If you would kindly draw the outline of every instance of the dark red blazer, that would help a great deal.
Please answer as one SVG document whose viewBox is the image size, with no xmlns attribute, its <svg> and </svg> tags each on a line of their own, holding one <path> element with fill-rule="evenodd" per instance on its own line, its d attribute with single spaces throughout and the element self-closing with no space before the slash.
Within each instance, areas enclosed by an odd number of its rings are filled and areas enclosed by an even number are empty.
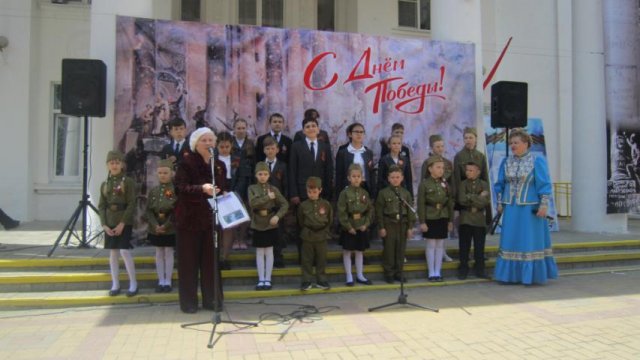
<svg viewBox="0 0 640 360">
<path fill-rule="evenodd" d="M 211 168 L 198 153 L 190 152 L 184 154 L 183 160 L 178 166 L 174 181 L 177 197 L 175 209 L 176 223 L 177 228 L 189 231 L 210 230 L 212 223 L 212 212 L 208 200 L 210 197 L 202 191 L 202 184 L 212 183 Z M 223 191 L 229 191 L 229 186 L 226 177 L 226 166 L 222 161 L 215 159 L 215 169 L 216 185 Z"/>
</svg>

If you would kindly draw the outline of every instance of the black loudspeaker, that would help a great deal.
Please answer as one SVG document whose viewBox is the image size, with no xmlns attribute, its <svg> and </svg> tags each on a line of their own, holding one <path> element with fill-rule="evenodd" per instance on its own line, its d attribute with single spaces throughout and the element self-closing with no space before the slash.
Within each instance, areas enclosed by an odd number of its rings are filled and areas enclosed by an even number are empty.
<svg viewBox="0 0 640 360">
<path fill-rule="evenodd" d="M 101 60 L 81 59 L 62 59 L 61 109 L 61 113 L 69 115 L 100 117 L 104 117 L 106 112 L 106 65 Z"/>
<path fill-rule="evenodd" d="M 491 90 L 491 126 L 494 128 L 506 128 L 527 127 L 527 106 L 528 84 L 521 82 L 501 81 L 492 85 Z"/>
</svg>

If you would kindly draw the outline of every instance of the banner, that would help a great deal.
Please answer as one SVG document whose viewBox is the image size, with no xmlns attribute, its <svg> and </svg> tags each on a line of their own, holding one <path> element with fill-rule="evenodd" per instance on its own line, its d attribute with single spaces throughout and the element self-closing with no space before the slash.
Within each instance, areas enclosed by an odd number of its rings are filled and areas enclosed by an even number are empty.
<svg viewBox="0 0 640 360">
<path fill-rule="evenodd" d="M 320 112 L 319 126 L 330 134 L 334 154 L 339 145 L 347 142 L 346 127 L 353 122 L 363 123 L 367 132 L 365 144 L 378 158 L 381 144 L 390 134 L 392 124 L 398 122 L 405 126 L 405 144 L 410 148 L 416 190 L 422 161 L 428 156 L 428 135 L 440 134 L 446 139 L 447 153 L 450 159 L 462 146 L 462 130 L 476 122 L 476 97 L 474 44 L 468 44 L 298 29 L 288 29 L 166 21 L 126 17 L 117 17 L 115 116 L 114 142 L 127 156 L 128 171 L 141 185 L 142 200 L 148 188 L 156 183 L 155 166 L 161 147 L 169 141 L 164 124 L 174 117 L 185 119 L 189 132 L 199 124 L 211 127 L 215 131 L 230 131 L 234 119 L 241 117 L 247 120 L 249 137 L 254 139 L 268 131 L 268 116 L 277 111 L 285 116 L 286 132 L 291 135 L 300 128 L 304 109 L 315 108 Z"/>
<path fill-rule="evenodd" d="M 507 144 L 506 137 L 506 132 L 503 128 L 495 129 L 491 127 L 491 122 L 490 117 L 485 117 L 484 121 L 486 141 L 486 155 L 488 160 L 489 172 L 489 178 L 492 185 L 497 181 L 498 177 L 499 168 L 506 155 L 506 148 Z M 537 118 L 529 118 L 527 127 L 525 128 L 532 138 L 533 143 L 529 150 L 531 153 L 547 158 L 544 132 L 542 120 Z M 557 218 L 556 201 L 552 193 L 548 210 L 548 216 L 555 220 L 549 222 L 550 231 L 559 231 Z M 497 203 L 496 195 L 492 188 L 492 203 L 493 209 L 496 209 Z M 500 232 L 499 225 L 496 229 L 496 233 Z"/>
</svg>

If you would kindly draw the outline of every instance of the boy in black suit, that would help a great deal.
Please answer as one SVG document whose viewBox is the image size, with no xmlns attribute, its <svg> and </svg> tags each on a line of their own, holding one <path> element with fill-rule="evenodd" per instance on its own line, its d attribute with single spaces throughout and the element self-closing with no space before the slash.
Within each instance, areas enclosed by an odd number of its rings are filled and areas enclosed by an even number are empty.
<svg viewBox="0 0 640 360">
<path fill-rule="evenodd" d="M 284 197 L 287 198 L 288 191 L 287 184 L 287 164 L 281 161 L 277 156 L 279 150 L 277 142 L 271 136 L 267 136 L 263 141 L 263 152 L 266 157 L 264 161 L 268 166 L 269 170 L 269 184 L 277 188 Z M 281 222 L 279 222 L 278 235 L 274 245 L 274 267 L 279 268 L 284 268 L 285 266 L 282 251 L 287 245 L 288 234 L 285 231 L 284 225 L 285 221 L 289 221 L 291 217 L 291 212 L 287 211 Z M 295 217 L 292 221 L 295 222 Z"/>
<path fill-rule="evenodd" d="M 269 118 L 269 123 L 271 130 L 269 133 L 259 136 L 256 143 L 256 153 L 257 161 L 265 161 L 266 158 L 264 150 L 264 142 L 267 137 L 272 137 L 276 142 L 278 146 L 278 149 L 276 157 L 279 162 L 287 163 L 289 159 L 289 153 L 293 142 L 291 138 L 283 134 L 282 132 L 285 126 L 284 117 L 279 113 L 273 113 Z"/>
<path fill-rule="evenodd" d="M 303 121 L 306 119 L 314 119 L 318 123 L 320 115 L 316 109 L 310 108 L 305 111 Z M 319 130 L 317 137 L 320 142 L 326 143 L 331 150 L 331 145 L 330 140 L 328 134 L 325 130 Z M 304 131 L 300 129 L 294 136 L 293 142 L 298 142 L 296 141 L 304 140 L 305 136 Z"/>
<path fill-rule="evenodd" d="M 182 161 L 184 153 L 189 151 L 189 142 L 186 138 L 186 124 L 184 120 L 180 118 L 176 118 L 168 121 L 169 134 L 172 139 L 170 143 L 164 146 L 161 151 L 161 158 L 171 160 L 174 164 L 174 168 L 180 162 Z"/>
</svg>

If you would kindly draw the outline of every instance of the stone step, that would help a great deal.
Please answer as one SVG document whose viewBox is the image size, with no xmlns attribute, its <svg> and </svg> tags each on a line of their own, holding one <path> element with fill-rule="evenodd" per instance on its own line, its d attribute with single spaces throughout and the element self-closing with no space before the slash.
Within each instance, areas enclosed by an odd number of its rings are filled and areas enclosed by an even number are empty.
<svg viewBox="0 0 640 360">
<path fill-rule="evenodd" d="M 139 295 L 129 298 L 124 295 L 109 297 L 106 290 L 67 291 L 45 292 L 4 292 L 0 294 L 0 308 L 7 309 L 30 308 L 44 308 L 111 305 L 176 303 L 178 299 L 177 289 L 174 288 L 173 292 L 157 294 L 151 289 L 141 289 Z M 353 287 L 347 287 L 342 284 L 334 284 L 330 290 L 313 289 L 305 292 L 299 290 L 297 284 L 276 284 L 273 290 L 267 291 L 256 291 L 243 285 L 225 286 L 224 291 L 225 301 L 230 301 L 246 299 L 261 299 L 329 293 L 349 293 L 353 292 L 386 290 L 389 294 L 389 301 L 393 301 L 397 295 L 399 284 L 388 284 L 380 282 L 369 286 L 357 284 Z M 602 273 L 615 273 L 622 274 L 632 271 L 640 271 L 640 264 L 633 266 L 611 266 L 595 267 L 584 269 L 575 269 L 562 270 L 559 276 L 581 276 Z M 406 292 L 410 295 L 411 289 L 423 287 L 432 287 L 436 292 L 438 287 L 443 286 L 481 284 L 492 280 L 470 278 L 463 281 L 451 278 L 439 283 L 427 282 L 426 279 L 416 279 L 405 284 Z"/>
<path fill-rule="evenodd" d="M 104 256 L 83 257 L 43 258 L 0 259 L 0 273 L 10 271 L 41 271 L 45 270 L 56 271 L 67 269 L 102 270 L 108 271 L 109 267 L 108 252 L 104 250 Z M 640 250 L 640 240 L 618 240 L 614 241 L 589 242 L 556 244 L 552 247 L 555 254 L 572 253 L 578 251 L 621 250 Z M 230 255 L 230 261 L 233 268 L 255 266 L 255 255 L 252 249 L 240 252 L 235 252 Z M 408 260 L 425 260 L 424 249 L 424 241 L 411 241 L 405 254 Z M 155 258 L 151 256 L 138 256 L 134 256 L 137 269 L 155 269 Z M 332 245 L 327 255 L 328 264 L 342 264 L 342 252 L 337 245 Z M 380 244 L 374 244 L 372 249 L 368 249 L 365 253 L 366 258 L 372 263 L 380 263 L 382 252 Z M 297 254 L 295 248 L 290 246 L 284 254 L 285 262 L 288 266 L 297 267 Z M 487 246 L 485 252 L 487 257 L 496 257 L 497 246 Z M 447 250 L 448 255 L 454 258 L 458 258 L 458 249 L 451 248 Z M 449 246 L 453 241 L 448 241 Z"/>
<path fill-rule="evenodd" d="M 5 292 L 73 291 L 108 289 L 112 278 L 107 270 L 80 270 L 71 268 L 60 271 L 7 271 L 0 273 L 0 291 Z M 632 265 L 640 264 L 640 250 L 601 250 L 556 254 L 556 260 L 561 270 L 609 266 Z M 236 267 L 231 270 L 222 271 L 222 275 L 225 286 L 243 286 L 248 289 L 252 289 L 257 279 L 257 272 L 255 267 Z M 273 285 L 288 284 L 298 286 L 300 282 L 301 270 L 299 266 L 290 266 L 283 269 L 273 269 Z M 426 278 L 427 266 L 424 260 L 409 260 L 405 265 L 405 276 L 409 279 L 421 279 Z M 136 277 L 139 283 L 139 287 L 145 289 L 153 289 L 157 281 L 155 271 L 148 269 L 138 270 Z M 344 283 L 344 269 L 341 263 L 332 263 L 327 266 L 327 274 L 331 283 L 338 284 Z M 364 272 L 368 278 L 377 283 L 381 283 L 383 278 L 382 268 L 379 263 L 364 266 Z M 454 278 L 459 263 L 455 262 L 443 263 L 442 271 L 444 278 Z M 120 278 L 123 284 L 127 284 L 127 273 L 121 268 Z M 490 258 L 486 264 L 489 273 L 495 263 L 495 258 Z M 174 271 L 174 280 L 178 280 L 177 271 Z"/>
</svg>

